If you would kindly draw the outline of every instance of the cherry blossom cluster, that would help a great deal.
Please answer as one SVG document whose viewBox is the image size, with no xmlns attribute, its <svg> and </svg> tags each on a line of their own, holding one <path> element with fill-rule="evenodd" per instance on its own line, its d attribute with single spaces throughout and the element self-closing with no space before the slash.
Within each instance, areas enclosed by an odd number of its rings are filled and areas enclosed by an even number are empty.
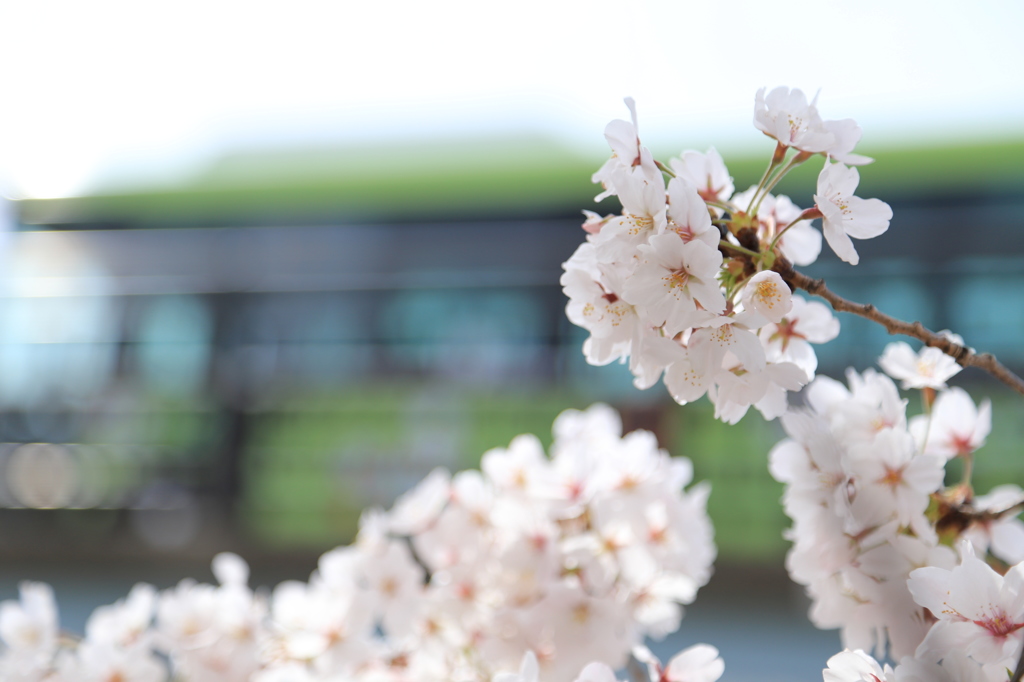
<svg viewBox="0 0 1024 682">
<path fill-rule="evenodd" d="M 325 553 L 309 582 L 288 581 L 264 595 L 248 588 L 248 566 L 236 555 L 222 554 L 213 563 L 217 586 L 187 580 L 161 594 L 150 586 L 138 585 L 124 601 L 97 610 L 88 622 L 84 638 L 74 644 L 59 637 L 56 606 L 48 585 L 23 583 L 20 601 L 0 604 L 0 679 L 56 682 L 90 680 L 213 682 L 311 682 L 319 680 L 508 681 L 567 680 L 592 680 L 623 664 L 645 636 L 661 637 L 677 628 L 684 609 L 709 578 L 716 552 L 706 508 L 708 485 L 690 485 L 693 467 L 687 459 L 670 457 L 647 431 L 622 435 L 618 414 L 600 404 L 584 412 L 566 411 L 556 419 L 550 458 L 535 436 L 523 435 L 483 456 L 480 471 L 434 471 L 389 510 L 369 510 L 363 515 L 355 544 Z M 706 667 L 721 674 L 721 660 L 702 649 L 669 664 L 667 671 Z M 647 656 L 648 669 L 660 671 L 660 663 Z"/>
<path fill-rule="evenodd" d="M 707 395 L 716 406 L 716 417 L 735 424 L 753 404 L 769 420 L 785 413 L 788 391 L 798 390 L 813 378 L 818 363 L 811 344 L 828 342 L 838 334 L 839 324 L 824 305 L 796 297 L 774 266 L 781 262 L 805 266 L 817 260 L 823 236 L 841 259 L 856 265 L 858 257 L 850 237 L 864 240 L 886 231 L 892 212 L 883 201 L 854 196 L 860 175 L 849 165 L 869 163 L 872 159 L 851 153 L 862 133 L 853 120 L 825 121 L 800 90 L 777 88 L 766 95 L 761 89 L 755 99 L 754 125 L 778 144 L 761 183 L 738 193 L 719 153 L 687 151 L 663 165 L 639 141 L 634 101 L 626 99 L 633 121 L 613 120 L 604 131 L 613 155 L 592 177 L 604 187 L 597 200 L 616 195 L 622 206 L 622 214 L 603 216 L 586 210 L 586 240 L 565 264 L 561 283 L 568 298 L 567 316 L 590 333 L 583 349 L 588 363 L 600 365 L 627 360 L 637 388 L 650 388 L 662 378 L 673 398 L 681 405 Z M 818 153 L 825 158 L 812 208 L 801 210 L 787 197 L 770 193 L 785 173 Z M 820 217 L 822 233 L 810 223 Z"/>
<path fill-rule="evenodd" d="M 787 533 L 793 544 L 786 565 L 794 581 L 805 585 L 812 600 L 810 619 L 820 628 L 840 628 L 844 645 L 852 649 L 831 660 L 824 680 L 971 680 L 1006 681 L 1024 646 L 1024 524 L 1016 516 L 1024 502 L 1024 491 L 1015 485 L 1001 486 L 985 496 L 975 496 L 970 483 L 971 461 L 991 429 L 991 409 L 987 400 L 979 406 L 960 388 L 947 388 L 945 381 L 960 369 L 952 359 L 927 347 L 915 354 L 906 343 L 889 344 L 879 363 L 906 388 L 922 388 L 926 413 L 907 418 L 907 403 L 890 377 L 872 371 L 848 373 L 848 387 L 826 377 L 817 377 L 805 390 L 805 407 L 792 409 L 780 419 L 789 437 L 775 446 L 770 454 L 770 473 L 786 485 L 783 503 L 794 525 Z M 947 461 L 962 459 L 964 479 L 955 485 L 944 486 Z M 865 651 L 901 662 L 895 669 L 882 669 Z"/>
<path fill-rule="evenodd" d="M 636 666 L 630 668 L 632 682 L 716 682 L 724 672 L 724 664 L 715 647 L 705 644 L 697 644 L 678 653 L 665 665 L 642 644 L 633 648 L 632 657 Z M 493 682 L 538 682 L 540 673 L 537 657 L 531 650 L 524 655 L 518 673 L 500 673 L 493 678 Z M 595 661 L 586 665 L 573 682 L 624 682 L 607 663 Z"/>
</svg>

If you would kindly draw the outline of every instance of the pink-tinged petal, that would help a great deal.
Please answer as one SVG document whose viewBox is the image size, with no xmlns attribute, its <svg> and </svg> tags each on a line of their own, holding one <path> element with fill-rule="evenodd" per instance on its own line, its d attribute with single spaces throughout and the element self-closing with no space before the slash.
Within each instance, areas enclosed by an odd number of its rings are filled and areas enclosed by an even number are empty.
<svg viewBox="0 0 1024 682">
<path fill-rule="evenodd" d="M 888 679 L 881 667 L 872 657 L 860 650 L 853 651 L 847 650 L 831 657 L 827 662 L 828 668 L 823 671 L 823 682 L 887 682 Z"/>
<path fill-rule="evenodd" d="M 857 265 L 859 261 L 859 256 L 855 248 L 851 239 L 843 229 L 841 225 L 837 225 L 832 221 L 825 220 L 823 223 L 823 231 L 825 239 L 834 252 L 840 259 L 853 265 Z"/>
<path fill-rule="evenodd" d="M 635 168 L 619 168 L 613 174 L 613 180 L 621 202 L 625 210 L 629 214 L 649 219 L 660 217 L 663 223 L 666 208 L 665 185 L 660 173 L 653 177 L 642 167 Z M 657 233 L 663 229 L 664 224 L 651 226 Z"/>
<path fill-rule="evenodd" d="M 625 97 L 623 100 L 629 110 L 631 114 L 631 119 L 634 129 L 638 131 L 638 121 L 635 102 L 634 98 L 630 97 Z"/>
<path fill-rule="evenodd" d="M 713 147 L 708 150 L 706 154 L 690 150 L 684 151 L 679 159 L 670 159 L 670 165 L 677 177 L 684 180 L 696 188 L 700 195 L 706 199 L 727 200 L 733 192 L 735 187 L 722 158 Z"/>
<path fill-rule="evenodd" d="M 669 337 L 661 336 L 657 330 L 646 328 L 642 328 L 634 339 L 630 359 L 630 370 L 634 377 L 634 386 L 641 390 L 646 390 L 658 382 L 664 369 L 681 357 L 685 357 L 685 349 L 678 343 Z"/>
<path fill-rule="evenodd" d="M 766 270 L 756 274 L 745 284 L 742 294 L 742 299 L 745 309 L 754 311 L 773 323 L 778 323 L 792 310 L 792 292 L 777 272 Z"/>
<path fill-rule="evenodd" d="M 941 620 L 934 624 L 918 647 L 915 653 L 916 658 L 932 662 L 936 662 L 943 658 L 947 652 L 957 650 L 965 650 L 976 638 L 979 628 L 972 623 L 964 621 L 955 622 L 947 620 Z"/>
<path fill-rule="evenodd" d="M 584 667 L 579 676 L 576 678 L 575 682 L 617 682 L 614 672 L 607 664 L 597 662 L 593 662 Z"/>
<path fill-rule="evenodd" d="M 824 121 L 825 128 L 834 135 L 835 141 L 832 147 L 827 150 L 831 157 L 848 165 L 865 165 L 873 162 L 872 158 L 852 153 L 853 149 L 860 140 L 863 132 L 853 119 Z"/>
<path fill-rule="evenodd" d="M 664 375 L 664 384 L 676 402 L 683 404 L 697 400 L 705 394 L 711 382 L 711 377 L 709 373 L 697 371 L 688 358 L 675 362 L 666 369 Z"/>
<path fill-rule="evenodd" d="M 987 605 L 998 604 L 1003 581 L 1002 577 L 971 551 L 969 543 L 965 543 L 963 550 L 965 553 L 961 565 L 952 571 L 950 582 L 950 594 L 946 601 L 949 607 L 969 620 L 979 619 Z"/>
<path fill-rule="evenodd" d="M 784 483 L 793 483 L 806 476 L 809 469 L 808 464 L 809 460 L 805 447 L 794 439 L 784 439 L 775 445 L 769 453 L 769 471 L 775 480 Z"/>
<path fill-rule="evenodd" d="M 1004 576 L 1004 583 L 1001 595 L 1001 602 L 1005 607 L 1008 616 L 1015 622 L 1024 622 L 1024 564 L 1018 563 L 1010 568 Z"/>
<path fill-rule="evenodd" d="M 819 176 L 818 183 L 819 193 L 827 194 L 831 196 L 837 194 L 846 197 L 853 197 L 859 182 L 859 173 L 856 168 L 850 168 L 841 163 L 829 163 L 826 159 L 826 164 Z M 827 183 L 831 190 L 830 192 L 821 192 L 823 183 Z"/>
<path fill-rule="evenodd" d="M 878 236 L 887 230 L 893 214 L 888 204 L 878 199 L 862 199 L 858 197 L 849 197 L 848 204 L 854 217 L 845 221 L 845 230 L 852 237 L 859 239 L 866 239 Z"/>
<path fill-rule="evenodd" d="M 977 419 L 974 430 L 974 439 L 977 443 L 976 448 L 984 444 L 986 438 L 991 431 L 991 403 L 989 399 L 984 399 L 978 408 Z"/>
<path fill-rule="evenodd" d="M 798 391 L 810 380 L 804 370 L 796 364 L 791 362 L 778 362 L 769 364 L 766 367 L 770 381 L 775 384 L 789 391 Z"/>
<path fill-rule="evenodd" d="M 748 371 L 762 370 L 766 364 L 764 349 L 756 335 L 749 331 L 730 325 L 719 328 L 722 332 L 721 336 L 723 345 L 734 354 Z M 725 336 L 731 336 L 731 339 L 726 339 Z"/>
<path fill-rule="evenodd" d="M 944 470 L 945 458 L 937 455 L 922 454 L 913 458 L 911 462 L 904 471 L 904 479 L 906 483 L 916 490 L 929 493 L 934 491 L 941 487 L 944 477 Z M 912 441 L 912 436 L 908 435 L 908 439 Z"/>
<path fill-rule="evenodd" d="M 720 370 L 721 357 L 717 357 L 715 352 L 717 347 L 712 341 L 711 335 L 718 332 L 718 328 L 701 328 L 694 331 L 690 338 L 688 345 L 688 354 L 691 365 L 698 375 L 710 375 Z M 716 360 L 719 364 L 715 364 Z"/>
<path fill-rule="evenodd" d="M 712 229 L 711 218 L 706 204 L 698 194 L 697 189 L 678 176 L 669 182 L 668 189 L 669 206 L 668 213 L 670 218 L 690 235 L 697 236 Z"/>
<path fill-rule="evenodd" d="M 963 649 L 966 654 L 981 663 L 999 663 L 1012 656 L 1016 659 L 1020 649 L 1023 633 L 1019 630 L 1012 634 L 1005 636 L 993 636 L 987 629 L 979 628 L 973 624 L 950 624 L 959 625 L 965 628 L 973 626 L 975 631 L 980 631 L 980 634 L 976 632 L 973 638 Z"/>
<path fill-rule="evenodd" d="M 783 253 L 794 265 L 803 266 L 809 265 L 815 262 L 820 254 L 822 243 L 822 235 L 807 222 L 800 222 L 789 229 L 782 237 L 779 244 Z"/>
<path fill-rule="evenodd" d="M 714 682 L 720 678 L 724 671 L 724 663 L 715 647 L 705 644 L 699 644 L 690 647 L 676 654 L 669 662 L 665 668 L 662 678 L 665 682 Z"/>
<path fill-rule="evenodd" d="M 694 298 L 701 303 L 705 310 L 713 313 L 718 314 L 724 311 L 726 304 L 725 298 L 717 282 L 706 282 L 702 280 L 694 279 L 690 279 L 689 287 Z"/>
<path fill-rule="evenodd" d="M 778 385 L 769 385 L 763 398 L 754 403 L 754 407 L 759 411 L 766 420 L 771 421 L 780 417 L 788 410 L 788 404 L 787 391 Z"/>
<path fill-rule="evenodd" d="M 404 535 L 411 535 L 422 531 L 435 521 L 448 501 L 451 488 L 451 474 L 442 467 L 437 467 L 412 489 L 406 492 L 397 499 L 390 512 L 390 528 L 392 532 Z"/>
<path fill-rule="evenodd" d="M 603 366 L 621 358 L 624 358 L 630 354 L 630 344 L 613 338 L 601 338 L 592 336 L 584 341 L 583 352 L 588 363 L 595 366 Z"/>
<path fill-rule="evenodd" d="M 796 318 L 797 331 L 810 342 L 819 344 L 827 342 L 837 337 L 840 330 L 840 325 L 839 321 L 824 304 L 816 301 L 808 301 L 800 297 L 794 297 L 794 310 L 793 314 Z"/>
<path fill-rule="evenodd" d="M 1011 564 L 1018 564 L 1024 560 L 1024 524 L 1018 519 L 1007 519 L 993 524 L 991 530 L 991 551 L 999 558 Z M 1024 589 L 1021 589 L 1021 595 L 1024 596 Z"/>
<path fill-rule="evenodd" d="M 635 127 L 628 122 L 620 119 L 615 119 L 606 126 L 604 133 L 606 139 L 613 152 L 618 158 L 622 165 L 631 167 L 639 158 L 639 142 Z"/>
<path fill-rule="evenodd" d="M 723 261 L 721 252 L 710 247 L 702 241 L 692 241 L 677 247 L 687 271 L 699 278 L 713 280 L 717 275 Z"/>
</svg>

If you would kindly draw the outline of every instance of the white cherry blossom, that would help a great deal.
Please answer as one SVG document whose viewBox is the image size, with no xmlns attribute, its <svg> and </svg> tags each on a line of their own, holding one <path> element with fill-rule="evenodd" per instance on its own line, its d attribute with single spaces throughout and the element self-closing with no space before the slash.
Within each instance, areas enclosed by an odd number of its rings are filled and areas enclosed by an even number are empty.
<svg viewBox="0 0 1024 682">
<path fill-rule="evenodd" d="M 661 175 L 651 177 L 638 169 L 617 169 L 613 175 L 623 209 L 623 214 L 610 219 L 593 238 L 600 261 L 629 263 L 636 255 L 636 248 L 648 242 L 653 236 L 661 234 L 666 230 L 668 208 L 665 183 Z"/>
<path fill-rule="evenodd" d="M 998 517 L 993 519 L 982 518 L 974 522 L 961 534 L 961 538 L 971 542 L 977 554 L 982 556 L 988 552 L 1010 565 L 1024 562 L 1024 524 L 1019 517 L 1021 507 L 1024 503 L 1024 491 L 1018 486 L 1011 483 L 994 487 L 988 494 L 976 496 L 972 502 L 973 509 L 979 512 L 990 512 Z"/>
<path fill-rule="evenodd" d="M 715 384 L 709 388 L 709 396 L 716 409 L 716 418 L 731 424 L 737 423 L 745 414 L 750 405 L 754 405 L 768 421 L 777 418 L 785 412 L 788 406 L 786 398 L 787 391 L 797 391 L 807 383 L 808 378 L 805 372 L 793 363 L 783 362 L 779 363 L 767 363 L 761 369 L 752 369 L 735 372 L 725 371 L 715 374 Z"/>
<path fill-rule="evenodd" d="M 615 156 L 623 166 L 632 167 L 641 164 L 642 146 L 639 139 L 635 100 L 630 96 L 623 100 L 631 114 L 631 122 L 618 119 L 611 122 L 606 126 L 605 136 Z"/>
<path fill-rule="evenodd" d="M 93 642 L 104 643 L 120 647 L 127 647 L 135 645 L 146 645 L 150 643 L 147 637 L 154 613 L 157 599 L 157 590 L 150 585 L 137 584 L 132 589 L 126 599 L 109 606 L 98 607 L 89 618 L 86 624 L 86 638 Z"/>
<path fill-rule="evenodd" d="M 705 153 L 690 150 L 683 152 L 680 159 L 672 158 L 669 163 L 676 177 L 694 187 L 701 198 L 707 201 L 726 202 L 734 191 L 733 179 L 729 174 L 723 159 L 713 146 Z"/>
<path fill-rule="evenodd" d="M 809 378 L 813 378 L 817 368 L 817 356 L 811 344 L 820 344 L 830 341 L 838 336 L 840 325 L 839 321 L 824 304 L 817 301 L 809 301 L 799 296 L 792 296 L 791 310 L 778 322 L 766 325 L 759 330 L 759 337 L 764 345 L 768 359 L 774 362 L 785 361 L 794 363 L 806 372 Z"/>
<path fill-rule="evenodd" d="M 720 368 L 702 367 L 699 371 L 694 365 L 689 356 L 689 352 L 685 351 L 665 370 L 664 382 L 670 394 L 676 402 L 682 405 L 697 400 L 705 395 Z"/>
<path fill-rule="evenodd" d="M 694 186 L 681 178 L 677 177 L 669 181 L 668 190 L 669 205 L 668 210 L 668 230 L 677 234 L 686 242 L 699 239 L 716 251 L 720 240 L 718 230 L 713 227 L 708 207 Z"/>
<path fill-rule="evenodd" d="M 666 682 L 714 682 L 720 678 L 724 671 L 724 664 L 716 647 L 705 644 L 697 644 L 682 651 L 673 656 L 665 667 L 662 679 Z"/>
<path fill-rule="evenodd" d="M 856 534 L 867 525 L 879 525 L 895 517 L 903 527 L 916 524 L 928 505 L 929 495 L 941 486 L 944 475 L 944 459 L 936 455 L 918 454 L 913 437 L 904 429 L 882 429 L 870 442 L 854 444 L 849 451 L 847 469 L 858 482 L 855 499 L 851 503 L 855 517 L 851 531 Z"/>
<path fill-rule="evenodd" d="M 765 95 L 765 87 L 758 90 L 755 99 L 754 123 L 757 128 L 786 147 L 792 147 L 809 152 L 823 152 L 835 143 L 835 135 L 828 131 L 818 112 L 814 102 L 808 103 L 805 95 L 801 90 L 778 87 Z"/>
<path fill-rule="evenodd" d="M 649 246 L 640 246 L 640 252 L 643 260 L 625 286 L 623 293 L 624 298 L 643 310 L 648 318 L 656 325 L 664 325 L 667 335 L 672 336 L 723 311 L 725 307 L 725 299 L 715 278 L 722 263 L 722 254 L 698 240 L 685 242 L 673 233 L 652 237 Z"/>
<path fill-rule="evenodd" d="M 585 270 L 572 267 L 567 263 L 567 268 L 561 279 L 563 291 L 569 299 L 566 309 L 567 318 L 592 333 L 584 345 L 584 353 L 590 364 L 603 365 L 631 354 L 633 340 L 641 333 L 642 323 L 634 306 L 602 283 L 607 278 L 601 277 L 595 278 L 593 274 Z M 579 248 L 593 250 L 592 244 L 584 244 Z"/>
<path fill-rule="evenodd" d="M 659 177 L 660 173 L 649 150 L 641 144 L 639 137 L 635 101 L 628 97 L 624 100 L 631 113 L 631 123 L 617 118 L 606 126 L 605 137 L 612 150 L 612 156 L 592 177 L 592 182 L 604 184 L 604 191 L 597 195 L 594 201 L 600 201 L 608 196 L 619 193 L 620 189 L 616 180 L 618 173 L 624 169 L 630 170 L 637 169 L 647 177 L 653 179 Z"/>
<path fill-rule="evenodd" d="M 391 531 L 398 533 L 413 533 L 426 528 L 434 522 L 450 496 L 450 473 L 443 468 L 437 467 L 415 487 L 401 496 L 396 502 L 390 514 Z"/>
<path fill-rule="evenodd" d="M 506 672 L 497 674 L 492 678 L 492 682 L 538 682 L 539 670 L 538 662 L 535 654 L 531 651 L 527 651 L 524 655 L 518 673 L 510 673 Z"/>
<path fill-rule="evenodd" d="M 892 378 L 901 380 L 903 389 L 915 389 L 924 388 L 941 389 L 946 387 L 946 381 L 960 372 L 962 368 L 954 359 L 937 348 L 924 346 L 916 354 L 906 342 L 894 342 L 887 345 L 878 363 Z"/>
<path fill-rule="evenodd" d="M 870 157 L 852 153 L 853 149 L 860 140 L 863 132 L 853 119 L 845 119 L 841 120 L 825 120 L 824 127 L 835 136 L 835 141 L 832 146 L 824 150 L 824 153 L 841 162 L 848 165 L 864 165 L 874 162 Z"/>
<path fill-rule="evenodd" d="M 765 270 L 756 274 L 745 283 L 742 295 L 742 300 L 745 309 L 752 310 L 773 323 L 779 323 L 791 311 L 793 298 L 791 290 L 778 273 L 770 270 Z"/>
<path fill-rule="evenodd" d="M 11 653 L 21 656 L 28 656 L 48 660 L 56 650 L 58 631 L 57 605 L 51 587 L 45 583 L 25 581 L 19 584 L 20 600 L 0 602 L 0 637 Z"/>
<path fill-rule="evenodd" d="M 639 646 L 634 649 L 633 657 L 645 666 L 650 682 L 716 682 L 724 672 L 724 664 L 716 647 L 706 644 L 696 644 L 676 653 L 665 666 L 647 647 Z"/>
<path fill-rule="evenodd" d="M 656 384 L 666 369 L 674 363 L 685 357 L 685 350 L 676 339 L 664 336 L 660 328 L 647 327 L 641 329 L 639 334 L 633 340 L 629 364 L 630 370 L 634 376 L 634 386 L 640 390 L 644 390 Z"/>
<path fill-rule="evenodd" d="M 136 682 L 164 682 L 167 678 L 167 669 L 150 649 L 137 647 L 119 647 L 108 644 L 102 645 L 86 640 L 78 647 L 73 658 L 66 661 L 61 670 L 66 680 L 80 682 L 108 682 L 113 681 Z"/>
<path fill-rule="evenodd" d="M 948 459 L 958 456 L 969 455 L 984 445 L 986 438 L 991 430 L 991 402 L 986 399 L 977 407 L 963 388 L 953 387 L 938 395 L 932 407 L 930 415 L 919 415 L 911 420 L 910 427 L 923 451 L 940 455 Z M 894 364 L 902 369 L 905 364 L 894 359 Z M 956 371 L 960 369 L 957 364 Z"/>
<path fill-rule="evenodd" d="M 750 317 L 729 317 L 723 316 L 712 320 L 708 326 L 701 327 L 693 332 L 688 343 L 690 362 L 696 371 L 703 374 L 719 372 L 727 360 L 748 371 L 756 371 L 764 368 L 766 363 L 764 348 L 754 334 L 746 325 Z M 725 369 L 733 369 L 732 365 Z"/>
<path fill-rule="evenodd" d="M 975 555 L 969 542 L 960 545 L 961 563 L 951 570 L 935 567 L 920 568 L 911 573 L 907 586 L 917 603 L 929 609 L 938 621 L 931 629 L 918 650 L 917 657 L 937 661 L 950 651 L 959 650 L 982 664 L 1006 665 L 1012 669 L 1024 643 L 1024 564 L 1016 564 L 1003 577 Z"/>
<path fill-rule="evenodd" d="M 574 682 L 619 682 L 613 669 L 606 664 L 598 662 L 593 662 L 585 666 Z"/>
<path fill-rule="evenodd" d="M 823 682 L 896 682 L 895 674 L 891 667 L 887 665 L 883 669 L 876 660 L 862 650 L 846 650 L 828 659 L 828 668 L 823 671 Z"/>
<path fill-rule="evenodd" d="M 822 214 L 822 229 L 826 240 L 835 253 L 843 260 L 854 265 L 859 262 L 859 257 L 850 238 L 865 239 L 876 237 L 887 231 L 892 215 L 892 210 L 886 203 L 878 199 L 863 199 L 853 195 L 860 180 L 856 168 L 849 168 L 841 163 L 831 163 L 826 159 L 825 165 L 819 176 L 814 200 L 818 209 Z"/>
<path fill-rule="evenodd" d="M 605 224 L 615 217 L 611 214 L 603 216 L 595 212 L 584 209 L 582 212 L 586 219 L 581 227 L 589 234 L 597 234 Z"/>
</svg>

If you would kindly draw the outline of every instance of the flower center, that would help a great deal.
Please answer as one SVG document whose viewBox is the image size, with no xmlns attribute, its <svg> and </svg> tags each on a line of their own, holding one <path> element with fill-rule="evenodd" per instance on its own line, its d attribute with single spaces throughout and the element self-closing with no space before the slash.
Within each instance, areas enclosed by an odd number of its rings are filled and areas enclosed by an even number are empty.
<svg viewBox="0 0 1024 682">
<path fill-rule="evenodd" d="M 689 274 L 684 270 L 678 270 L 663 278 L 669 289 L 683 288 L 688 284 Z"/>
<path fill-rule="evenodd" d="M 628 221 L 630 225 L 628 232 L 631 236 L 636 236 L 643 230 L 647 229 L 653 226 L 654 222 L 652 218 L 630 214 Z"/>
<path fill-rule="evenodd" d="M 799 320 L 797 319 L 790 320 L 785 318 L 777 324 L 775 333 L 771 336 L 770 341 L 774 341 L 781 340 L 783 351 L 787 350 L 790 340 L 794 338 L 803 339 L 807 340 L 805 336 L 796 330 L 796 326 Z"/>
<path fill-rule="evenodd" d="M 714 337 L 720 344 L 727 345 L 731 344 L 733 340 L 733 335 L 731 325 L 723 325 L 718 328 L 714 334 Z"/>
<path fill-rule="evenodd" d="M 916 368 L 919 374 L 926 377 L 931 377 L 934 375 L 935 363 L 930 361 L 919 359 L 916 364 Z"/>
<path fill-rule="evenodd" d="M 885 474 L 882 478 L 878 479 L 878 482 L 888 486 L 895 490 L 903 481 L 903 468 L 893 468 L 886 466 L 885 469 Z"/>
<path fill-rule="evenodd" d="M 954 433 L 951 437 L 951 444 L 958 455 L 966 455 L 972 453 L 974 450 L 971 440 L 971 434 L 963 434 L 963 435 Z"/>
<path fill-rule="evenodd" d="M 801 118 L 789 115 L 788 120 L 790 131 L 790 141 L 791 143 L 795 141 L 804 126 L 804 122 Z"/>
<path fill-rule="evenodd" d="M 758 283 L 756 287 L 757 296 L 770 308 L 774 307 L 775 299 L 779 297 L 776 282 L 766 280 Z"/>
<path fill-rule="evenodd" d="M 972 621 L 975 624 L 988 630 L 994 635 L 998 637 L 1004 637 L 1024 627 L 1024 623 L 1013 623 L 1002 609 L 998 609 L 989 617 L 984 619 Z"/>
</svg>

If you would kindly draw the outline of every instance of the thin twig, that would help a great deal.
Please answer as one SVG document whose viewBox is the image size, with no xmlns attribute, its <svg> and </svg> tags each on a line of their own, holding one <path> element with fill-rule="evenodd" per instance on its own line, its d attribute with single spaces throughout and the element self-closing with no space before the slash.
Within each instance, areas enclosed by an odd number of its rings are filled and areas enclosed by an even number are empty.
<svg viewBox="0 0 1024 682">
<path fill-rule="evenodd" d="M 855 314 L 875 322 L 885 327 L 889 334 L 900 334 L 916 338 L 928 346 L 937 348 L 951 357 L 963 367 L 975 367 L 985 371 L 1024 396 L 1024 381 L 1001 363 L 990 353 L 976 353 L 971 349 L 953 342 L 948 338 L 926 329 L 920 322 L 908 322 L 900 320 L 881 312 L 873 305 L 852 302 L 832 292 L 822 279 L 814 279 L 795 270 L 786 258 L 779 257 L 773 267 L 792 288 L 804 290 L 829 302 L 835 311 Z"/>
<path fill-rule="evenodd" d="M 1024 678 L 1024 648 L 1023 648 L 1015 670 L 1009 682 L 1021 682 L 1022 678 Z"/>
</svg>

